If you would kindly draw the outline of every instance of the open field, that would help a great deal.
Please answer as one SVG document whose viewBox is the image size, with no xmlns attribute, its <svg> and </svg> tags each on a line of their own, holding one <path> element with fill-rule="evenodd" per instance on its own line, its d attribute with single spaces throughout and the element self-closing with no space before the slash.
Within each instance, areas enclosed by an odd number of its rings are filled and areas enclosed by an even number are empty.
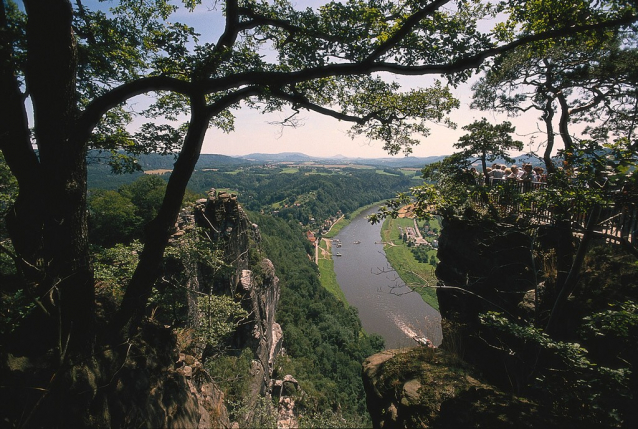
<svg viewBox="0 0 638 429">
<path fill-rule="evenodd" d="M 334 261 L 332 260 L 332 256 L 330 252 L 330 243 L 326 240 L 321 240 L 319 247 L 319 254 L 318 265 L 321 285 L 338 299 L 348 306 L 347 300 L 337 281 L 334 269 Z"/>
<path fill-rule="evenodd" d="M 408 218 L 390 219 L 385 220 L 381 231 L 382 239 L 386 244 L 384 248 L 388 261 L 393 268 L 404 282 L 421 295 L 425 302 L 438 310 L 438 300 L 436 296 L 436 288 L 426 286 L 436 286 L 436 278 L 434 274 L 434 268 L 432 265 L 419 262 L 416 260 L 410 249 L 401 239 L 399 233 L 398 226 L 413 226 L 413 220 Z M 432 249 L 432 254 L 436 255 L 436 250 Z"/>
</svg>

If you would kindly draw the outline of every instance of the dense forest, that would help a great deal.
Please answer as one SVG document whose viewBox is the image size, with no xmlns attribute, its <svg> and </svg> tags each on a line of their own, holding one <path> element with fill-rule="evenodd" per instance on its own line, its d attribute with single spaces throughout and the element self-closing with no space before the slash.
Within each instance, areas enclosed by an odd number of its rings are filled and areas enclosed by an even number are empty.
<svg viewBox="0 0 638 429">
<path fill-rule="evenodd" d="M 338 213 L 348 214 L 362 206 L 394 196 L 398 192 L 407 190 L 411 183 L 411 176 L 406 176 L 396 169 L 393 174 L 379 174 L 375 170 L 363 169 L 344 169 L 338 172 L 326 171 L 301 171 L 290 173 L 273 174 L 256 171 L 239 172 L 235 174 L 203 172 L 199 174 L 195 173 L 190 183 L 191 190 L 204 191 L 212 187 L 236 190 L 247 210 L 271 212 L 277 211 L 279 216 L 285 219 L 295 219 L 307 226 L 313 217 L 318 223 Z"/>
</svg>

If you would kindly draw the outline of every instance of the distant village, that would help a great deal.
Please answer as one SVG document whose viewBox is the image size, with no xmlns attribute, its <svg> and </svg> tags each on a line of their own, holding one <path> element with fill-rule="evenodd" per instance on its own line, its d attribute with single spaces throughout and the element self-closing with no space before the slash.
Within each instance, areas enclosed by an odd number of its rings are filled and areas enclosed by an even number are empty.
<svg viewBox="0 0 638 429">
<path fill-rule="evenodd" d="M 420 246 L 429 246 L 435 249 L 438 248 L 438 240 L 434 239 L 430 240 L 425 239 L 418 228 L 409 226 L 405 227 L 399 226 L 400 235 L 403 241 L 409 246 L 419 247 Z M 425 225 L 422 229 L 426 236 L 431 237 L 437 237 L 436 233 L 430 229 L 429 225 Z"/>
</svg>

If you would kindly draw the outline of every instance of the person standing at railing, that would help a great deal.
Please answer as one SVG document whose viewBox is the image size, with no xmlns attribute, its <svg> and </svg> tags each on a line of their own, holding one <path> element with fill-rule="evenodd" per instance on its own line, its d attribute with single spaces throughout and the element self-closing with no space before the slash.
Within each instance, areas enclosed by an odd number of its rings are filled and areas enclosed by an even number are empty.
<svg viewBox="0 0 638 429">
<path fill-rule="evenodd" d="M 486 167 L 485 174 L 481 174 L 481 184 L 489 185 L 491 184 L 492 172 L 492 168 L 488 167 Z"/>
<path fill-rule="evenodd" d="M 516 165 L 512 165 L 509 169 L 510 170 L 510 174 L 506 176 L 506 179 L 510 180 L 514 180 L 514 181 L 518 180 L 519 176 L 519 172 L 520 172 L 517 166 Z M 507 174 L 507 170 L 506 168 L 506 172 Z"/>
<path fill-rule="evenodd" d="M 534 178 L 534 174 L 533 169 L 531 164 L 523 164 L 523 169 L 521 173 L 518 178 L 518 180 L 531 182 Z"/>
<path fill-rule="evenodd" d="M 493 184 L 496 179 L 496 181 L 504 179 L 503 178 L 504 173 L 502 169 L 501 171 L 501 166 L 496 163 L 492 165 L 492 169 L 489 174 L 490 180 L 490 184 Z"/>
<path fill-rule="evenodd" d="M 522 182 L 522 192 L 529 192 L 531 189 L 531 185 L 534 178 L 534 174 L 533 169 L 531 164 L 524 164 L 522 174 L 518 178 L 519 181 Z"/>
<path fill-rule="evenodd" d="M 546 176 L 544 173 L 544 169 L 541 167 L 534 167 L 533 170 L 535 174 L 535 179 L 532 181 L 537 182 L 546 182 Z"/>
</svg>

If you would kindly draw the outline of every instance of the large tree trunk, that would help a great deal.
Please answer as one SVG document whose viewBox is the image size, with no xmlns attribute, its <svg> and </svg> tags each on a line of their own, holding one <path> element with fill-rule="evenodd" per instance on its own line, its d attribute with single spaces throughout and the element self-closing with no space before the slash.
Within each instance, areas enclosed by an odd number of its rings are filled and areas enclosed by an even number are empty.
<svg viewBox="0 0 638 429">
<path fill-rule="evenodd" d="M 15 61 L 12 55 L 12 42 L 9 38 L 8 26 L 4 2 L 0 2 L 0 101 L 0 148 L 8 165 L 18 181 L 20 190 L 14 209 L 7 214 L 7 225 L 13 238 L 13 244 L 17 253 L 29 263 L 20 264 L 19 269 L 30 277 L 36 277 L 37 273 L 32 262 L 36 260 L 41 246 L 42 214 L 41 210 L 37 210 L 37 202 L 30 199 L 27 195 L 36 195 L 38 188 L 40 171 L 37 157 L 31 146 L 30 133 L 26 110 L 24 104 L 24 96 L 20 90 L 20 85 L 15 73 Z M 20 217 L 15 216 L 17 212 L 21 213 Z"/>
<path fill-rule="evenodd" d="M 3 409 L 4 413 L 15 412 L 16 422 L 26 425 L 79 426 L 88 410 L 95 376 L 88 368 L 93 354 L 95 339 L 94 283 L 89 261 L 86 204 L 86 139 L 74 139 L 77 118 L 76 77 L 77 54 L 72 26 L 72 9 L 68 0 L 24 0 L 28 21 L 26 30 L 27 58 L 23 84 L 18 78 L 13 42 L 8 37 L 0 41 L 0 148 L 19 185 L 19 194 L 16 202 L 7 216 L 7 226 L 17 257 L 23 288 L 40 306 L 20 327 L 19 336 L 26 340 L 4 345 L 3 358 L 15 353 L 31 365 L 27 371 L 16 371 L 8 362 L 2 361 L 3 379 L 12 396 Z M 33 108 L 34 134 L 30 133 L 25 104 L 26 96 L 30 97 Z M 7 22 L 3 1 L 1 12 L 0 37 L 6 37 Z M 36 152 L 32 145 L 32 138 L 38 147 Z"/>
<path fill-rule="evenodd" d="M 71 141 L 77 116 L 76 76 L 77 56 L 75 37 L 72 30 L 72 8 L 67 0 L 26 0 L 25 7 L 28 15 L 27 34 L 28 53 L 26 75 L 27 87 L 33 104 L 36 141 L 39 161 L 37 188 L 24 179 L 20 183 L 20 200 L 25 206 L 16 205 L 12 238 L 18 250 L 34 246 L 24 242 L 25 229 L 33 230 L 27 235 L 39 233 L 37 261 L 33 255 L 21 255 L 31 264 L 41 269 L 39 278 L 26 280 L 37 284 L 37 293 L 58 325 L 59 333 L 57 340 L 61 357 L 65 351 L 78 350 L 89 351 L 93 342 L 94 286 L 89 260 L 86 205 L 86 141 Z M 28 224 L 33 217 L 42 222 L 36 225 Z M 35 216 L 34 211 L 42 212 L 40 216 Z M 19 171 L 29 166 L 21 165 Z"/>
</svg>

